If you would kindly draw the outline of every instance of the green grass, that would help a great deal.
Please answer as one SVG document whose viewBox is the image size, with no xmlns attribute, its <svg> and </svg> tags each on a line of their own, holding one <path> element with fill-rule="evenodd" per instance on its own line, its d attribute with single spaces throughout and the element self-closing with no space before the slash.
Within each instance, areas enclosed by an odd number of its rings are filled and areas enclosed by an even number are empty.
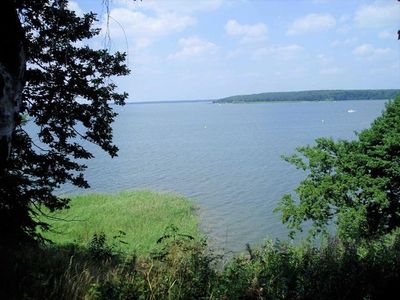
<svg viewBox="0 0 400 300">
<path fill-rule="evenodd" d="M 51 225 L 51 231 L 44 233 L 44 236 L 59 245 L 71 243 L 83 246 L 87 245 L 95 233 L 105 233 L 109 243 L 113 243 L 113 237 L 123 231 L 126 235 L 114 241 L 121 250 L 126 253 L 133 253 L 146 255 L 157 248 L 157 241 L 165 232 L 167 226 L 175 226 L 180 234 L 186 234 L 195 237 L 201 237 L 198 228 L 198 218 L 195 213 L 194 204 L 188 199 L 175 194 L 149 191 L 130 191 L 113 194 L 84 194 L 71 197 L 70 208 L 50 214 L 51 218 L 41 219 Z M 116 242 L 121 239 L 128 244 Z"/>
</svg>

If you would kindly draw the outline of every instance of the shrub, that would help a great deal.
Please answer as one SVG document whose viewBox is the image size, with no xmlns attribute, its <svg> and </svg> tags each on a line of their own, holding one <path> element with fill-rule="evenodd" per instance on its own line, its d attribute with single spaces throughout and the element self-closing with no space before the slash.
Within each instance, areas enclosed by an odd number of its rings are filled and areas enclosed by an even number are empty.
<svg viewBox="0 0 400 300">
<path fill-rule="evenodd" d="M 67 246 L 48 246 L 40 248 L 26 248 L 17 253 L 19 259 L 15 262 L 13 274 L 5 274 L 11 278 L 19 278 L 18 283 L 13 286 L 14 295 L 5 299 L 102 299 L 306 299 L 386 299 L 397 293 L 400 283 L 400 229 L 375 240 L 364 240 L 359 243 L 343 242 L 337 238 L 331 238 L 317 247 L 309 243 L 298 246 L 282 242 L 267 241 L 264 246 L 252 250 L 249 246 L 247 254 L 240 254 L 230 259 L 222 269 L 215 268 L 220 258 L 208 250 L 205 241 L 194 240 L 190 236 L 182 235 L 172 228 L 160 240 L 160 250 L 146 257 L 122 256 L 114 252 L 113 247 L 107 244 L 107 238 L 100 235 L 92 239 L 91 247 L 82 248 L 71 245 Z M 102 254 L 97 256 L 92 253 Z"/>
</svg>

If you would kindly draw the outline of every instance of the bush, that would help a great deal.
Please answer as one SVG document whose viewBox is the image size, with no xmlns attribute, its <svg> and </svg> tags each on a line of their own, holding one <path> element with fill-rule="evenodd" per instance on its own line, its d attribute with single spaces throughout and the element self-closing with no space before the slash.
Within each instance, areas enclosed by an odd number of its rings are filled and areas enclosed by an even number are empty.
<svg viewBox="0 0 400 300">
<path fill-rule="evenodd" d="M 400 268 L 400 231 L 399 230 L 374 241 L 364 241 L 360 244 L 343 243 L 336 238 L 331 238 L 318 249 L 309 244 L 295 246 L 279 242 L 274 243 L 268 242 L 262 247 L 253 251 L 247 257 L 242 255 L 231 260 L 220 276 L 220 283 L 218 287 L 218 298 L 239 299 L 385 299 L 397 292 L 400 285 L 400 276 L 398 272 Z"/>
<path fill-rule="evenodd" d="M 91 289 L 91 296 L 96 299 L 144 299 L 195 299 L 208 298 L 211 293 L 212 284 L 216 278 L 216 273 L 212 267 L 214 257 L 209 254 L 205 242 L 194 240 L 191 236 L 179 234 L 176 228 L 171 227 L 158 242 L 162 244 L 162 248 L 149 257 L 138 260 L 133 264 L 127 264 L 117 273 L 104 282 Z"/>
<path fill-rule="evenodd" d="M 10 278 L 19 278 L 13 287 L 14 294 L 3 299 L 208 299 L 386 299 L 397 293 L 400 285 L 400 229 L 373 241 L 365 240 L 357 244 L 342 241 L 337 238 L 331 238 L 317 248 L 309 243 L 297 246 L 283 242 L 266 242 L 264 246 L 254 249 L 248 248 L 248 253 L 242 253 L 232 258 L 220 269 L 215 268 L 220 258 L 208 250 L 206 243 L 178 233 L 173 227 L 159 240 L 160 250 L 145 257 L 128 257 L 117 254 L 112 246 L 107 244 L 107 238 L 100 235 L 93 237 L 91 245 L 83 249 L 72 245 L 66 246 L 50 246 L 39 248 L 27 248 L 19 252 L 13 268 L 13 273 L 5 274 Z"/>
</svg>

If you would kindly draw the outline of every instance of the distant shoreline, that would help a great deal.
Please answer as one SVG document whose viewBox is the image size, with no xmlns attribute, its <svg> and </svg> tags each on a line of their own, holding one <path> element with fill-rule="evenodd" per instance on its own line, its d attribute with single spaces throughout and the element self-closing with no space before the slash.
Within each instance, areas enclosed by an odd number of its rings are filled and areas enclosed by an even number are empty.
<svg viewBox="0 0 400 300">
<path fill-rule="evenodd" d="M 238 95 L 214 100 L 213 103 L 245 103 L 280 102 L 291 102 L 308 101 L 312 102 L 331 101 L 340 101 L 363 100 L 386 100 L 395 98 L 396 95 L 400 94 L 400 89 L 381 89 L 379 90 L 312 90 L 304 91 L 282 92 L 274 92 L 254 94 L 244 95 Z"/>
<path fill-rule="evenodd" d="M 169 100 L 165 101 L 147 101 L 131 102 L 127 102 L 126 105 L 129 105 L 134 104 L 132 105 L 141 104 L 171 104 L 190 103 L 214 103 L 212 102 L 216 100 Z"/>
<path fill-rule="evenodd" d="M 323 100 L 274 100 L 254 101 L 242 101 L 222 102 L 211 102 L 214 104 L 257 104 L 278 103 L 291 103 L 310 102 L 337 102 L 358 101 L 387 101 L 391 99 L 347 99 L 335 100 L 329 99 L 325 99 Z"/>
<path fill-rule="evenodd" d="M 243 95 L 238 95 L 217 99 L 184 100 L 149 101 L 127 102 L 126 105 L 149 104 L 173 104 L 196 103 L 209 103 L 220 104 L 231 103 L 235 104 L 240 103 L 264 103 L 287 102 L 316 102 L 339 101 L 351 101 L 374 100 L 386 100 L 393 99 L 396 95 L 400 94 L 400 89 L 368 89 L 366 90 L 309 90 L 301 91 L 279 92 L 272 92 Z"/>
<path fill-rule="evenodd" d="M 223 102 L 219 102 L 216 100 L 192 100 L 188 101 L 184 100 L 182 101 L 178 100 L 174 101 L 151 101 L 131 102 L 127 102 L 126 105 L 136 105 L 159 104 L 194 104 L 198 103 L 221 104 L 255 104 L 278 103 L 288 103 L 311 102 L 333 102 L 356 101 L 387 101 L 391 99 L 344 99 L 338 100 L 326 99 L 324 100 L 276 100 L 254 101 L 241 101 Z"/>
</svg>

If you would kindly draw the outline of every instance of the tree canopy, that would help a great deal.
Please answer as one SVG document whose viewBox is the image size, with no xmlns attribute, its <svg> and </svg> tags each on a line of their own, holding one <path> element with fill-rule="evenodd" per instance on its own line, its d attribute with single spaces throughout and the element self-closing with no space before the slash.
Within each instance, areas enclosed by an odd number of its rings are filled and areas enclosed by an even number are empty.
<svg viewBox="0 0 400 300">
<path fill-rule="evenodd" d="M 338 235 L 344 239 L 374 238 L 382 234 L 388 233 L 400 226 L 400 95 L 393 100 L 387 103 L 385 111 L 373 122 L 369 128 L 357 133 L 357 138 L 351 141 L 341 140 L 335 141 L 330 138 L 320 138 L 316 140 L 316 144 L 297 148 L 297 154 L 284 158 L 289 162 L 293 164 L 298 168 L 307 171 L 307 176 L 295 190 L 297 197 L 291 194 L 285 195 L 281 200 L 277 210 L 282 213 L 282 219 L 292 230 L 292 236 L 296 230 L 302 230 L 302 223 L 308 221 L 312 223 L 311 234 L 326 233 L 329 225 L 333 223 L 337 225 Z"/>
<path fill-rule="evenodd" d="M 88 40 L 99 34 L 101 30 L 93 27 L 96 20 L 96 14 L 90 13 L 80 16 L 67 8 L 68 0 L 31 0 L 19 2 L 15 9 L 21 23 L 26 66 L 22 99 L 12 134 L 10 155 L 1 171 L 0 190 L 0 235 L 2 239 L 19 240 L 24 236 L 36 236 L 35 229 L 39 224 L 46 229 L 46 224 L 38 222 L 35 217 L 44 206 L 51 210 L 60 209 L 68 206 L 68 200 L 54 195 L 53 191 L 61 185 L 68 182 L 80 187 L 89 187 L 82 173 L 86 167 L 81 161 L 94 157 L 84 146 L 85 140 L 94 143 L 112 156 L 117 155 L 117 147 L 112 144 L 112 123 L 116 115 L 109 103 L 111 101 L 118 105 L 124 104 L 127 94 L 118 92 L 112 80 L 114 76 L 127 75 L 129 71 L 125 64 L 125 54 L 117 52 L 112 54 L 106 49 L 95 49 L 88 45 Z M 38 136 L 33 137 L 24 129 L 23 115 L 37 126 Z"/>
</svg>

